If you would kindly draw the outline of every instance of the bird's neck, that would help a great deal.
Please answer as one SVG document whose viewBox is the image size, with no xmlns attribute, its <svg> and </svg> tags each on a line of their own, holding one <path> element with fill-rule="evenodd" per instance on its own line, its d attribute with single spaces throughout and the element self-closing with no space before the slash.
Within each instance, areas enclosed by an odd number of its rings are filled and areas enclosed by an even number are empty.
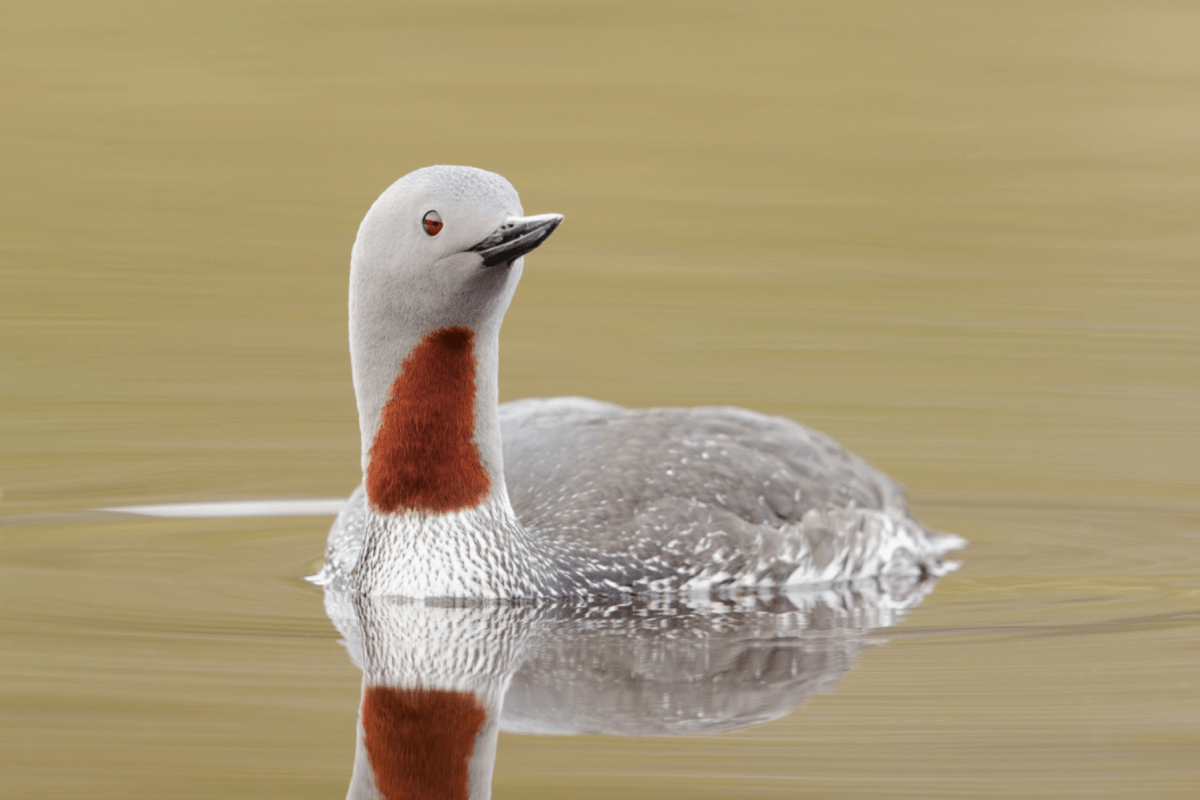
<svg viewBox="0 0 1200 800">
<path fill-rule="evenodd" d="M 391 347 L 363 348 L 375 354 L 372 358 L 352 358 L 362 437 L 363 470 L 369 508 L 379 514 L 447 515 L 487 506 L 510 508 L 504 481 L 498 413 L 498 336 L 488 331 L 478 332 L 462 325 L 431 330 L 415 340 L 387 342 Z"/>
<path fill-rule="evenodd" d="M 355 586 L 361 594 L 418 597 L 518 597 L 551 592 L 550 555 L 543 551 L 515 517 L 504 481 L 497 393 L 498 334 L 456 326 L 434 329 L 399 350 L 390 367 L 386 360 L 353 359 L 363 435 L 364 480 L 368 503 L 362 548 L 355 571 Z M 383 348 L 375 347 L 363 350 L 378 354 Z"/>
</svg>

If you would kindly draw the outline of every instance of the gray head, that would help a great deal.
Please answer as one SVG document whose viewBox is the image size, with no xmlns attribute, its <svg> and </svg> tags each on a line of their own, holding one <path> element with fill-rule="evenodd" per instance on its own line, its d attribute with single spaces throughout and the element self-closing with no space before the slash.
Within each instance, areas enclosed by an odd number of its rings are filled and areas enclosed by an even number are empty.
<svg viewBox="0 0 1200 800">
<path fill-rule="evenodd" d="M 414 171 L 397 181 L 376 200 L 362 222 L 352 253 L 351 315 L 354 319 L 356 301 L 381 305 L 376 311 L 389 317 L 389 326 L 399 323 L 421 332 L 454 325 L 474 327 L 496 321 L 503 315 L 520 274 L 520 262 L 501 269 L 482 268 L 482 257 L 472 249 L 511 219 L 521 218 L 522 208 L 517 191 L 500 175 L 468 167 L 435 166 Z"/>
<path fill-rule="evenodd" d="M 351 357 L 363 439 L 364 470 L 383 408 L 404 361 L 422 338 L 441 330 L 466 328 L 474 335 L 472 347 L 477 364 L 475 382 L 483 400 L 495 396 L 499 328 L 520 277 L 524 254 L 537 247 L 563 220 L 556 213 L 524 218 L 519 196 L 511 184 L 498 174 L 470 167 L 438 165 L 419 169 L 398 180 L 376 200 L 361 223 L 352 253 L 349 300 Z M 477 405 L 476 416 L 485 409 Z"/>
</svg>

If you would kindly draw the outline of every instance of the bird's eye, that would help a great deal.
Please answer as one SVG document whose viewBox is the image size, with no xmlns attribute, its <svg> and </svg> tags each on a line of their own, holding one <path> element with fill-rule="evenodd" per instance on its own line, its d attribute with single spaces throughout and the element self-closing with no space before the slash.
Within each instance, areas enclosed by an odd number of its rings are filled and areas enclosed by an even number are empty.
<svg viewBox="0 0 1200 800">
<path fill-rule="evenodd" d="M 424 215 L 423 220 L 424 231 L 430 236 L 436 236 L 441 230 L 443 226 L 442 220 L 438 212 L 431 210 Z"/>
</svg>

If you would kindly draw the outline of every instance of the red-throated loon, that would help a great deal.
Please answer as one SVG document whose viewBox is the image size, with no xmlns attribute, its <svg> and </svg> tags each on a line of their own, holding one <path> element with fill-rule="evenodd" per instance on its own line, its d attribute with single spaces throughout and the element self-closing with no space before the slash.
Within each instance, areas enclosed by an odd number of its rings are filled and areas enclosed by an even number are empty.
<svg viewBox="0 0 1200 800">
<path fill-rule="evenodd" d="M 556 214 L 525 216 L 516 190 L 500 175 L 469 167 L 431 166 L 405 175 L 375 201 L 359 228 L 351 259 L 349 308 L 351 361 L 360 422 L 364 480 L 333 524 L 319 581 L 371 596 L 502 598 L 729 591 L 946 572 L 942 555 L 965 544 L 959 537 L 928 532 L 909 516 L 900 486 L 827 437 L 791 421 L 736 408 L 631 409 L 575 396 L 498 404 L 499 331 L 522 272 L 523 256 L 540 245 L 564 219 Z"/>
</svg>

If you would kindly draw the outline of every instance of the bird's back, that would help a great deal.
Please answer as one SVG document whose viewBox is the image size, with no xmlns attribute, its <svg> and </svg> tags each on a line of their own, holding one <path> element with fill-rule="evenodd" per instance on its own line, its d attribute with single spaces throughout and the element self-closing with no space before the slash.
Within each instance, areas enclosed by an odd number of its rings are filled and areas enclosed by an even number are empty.
<svg viewBox="0 0 1200 800">
<path fill-rule="evenodd" d="M 786 419 L 728 407 L 632 410 L 584 398 L 525 399 L 500 406 L 506 484 L 518 519 L 556 550 L 581 552 L 596 571 L 642 575 L 634 590 L 668 590 L 845 580 L 895 569 L 936 573 L 926 562 L 949 543 L 927 533 L 909 517 L 901 488 L 890 479 L 824 435 Z"/>
<path fill-rule="evenodd" d="M 799 521 L 808 509 L 855 506 L 898 514 L 908 513 L 901 487 L 826 436 L 792 421 L 731 407 L 630 409 L 586 398 L 561 397 L 512 401 L 500 406 L 506 484 L 517 515 L 532 527 L 572 527 L 597 531 L 628 524 L 646 505 L 668 498 L 691 500 L 729 513 L 749 523 L 776 526 Z"/>
</svg>

